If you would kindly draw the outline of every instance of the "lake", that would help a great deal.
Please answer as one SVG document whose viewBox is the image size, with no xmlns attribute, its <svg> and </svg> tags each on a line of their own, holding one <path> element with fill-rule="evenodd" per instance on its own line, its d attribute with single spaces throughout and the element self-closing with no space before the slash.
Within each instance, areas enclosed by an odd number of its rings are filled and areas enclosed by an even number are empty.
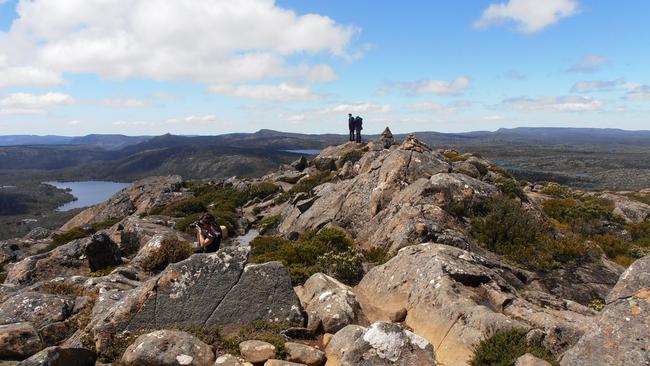
<svg viewBox="0 0 650 366">
<path fill-rule="evenodd" d="M 283 151 L 296 154 L 309 155 L 318 155 L 323 150 L 317 149 L 306 149 L 300 150 L 302 149 L 298 149 L 296 150 L 283 150 Z"/>
<path fill-rule="evenodd" d="M 57 211 L 66 211 L 78 208 L 92 206 L 105 201 L 119 191 L 129 186 L 129 183 L 120 183 L 105 181 L 90 181 L 64 182 L 53 181 L 49 182 L 44 182 L 44 184 L 48 184 L 61 189 L 70 189 L 70 193 L 77 199 L 67 203 L 57 208 Z"/>
</svg>

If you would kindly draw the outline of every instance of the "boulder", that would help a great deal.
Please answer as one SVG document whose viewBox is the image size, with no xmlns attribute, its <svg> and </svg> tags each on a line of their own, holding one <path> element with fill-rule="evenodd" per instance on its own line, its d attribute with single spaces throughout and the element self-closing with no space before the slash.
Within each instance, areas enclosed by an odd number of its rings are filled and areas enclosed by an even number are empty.
<svg viewBox="0 0 650 366">
<path fill-rule="evenodd" d="M 27 257 L 18 262 L 8 265 L 7 276 L 5 283 L 16 287 L 21 287 L 33 284 L 41 280 L 46 280 L 61 276 L 73 276 L 89 272 L 87 261 L 83 260 L 84 248 L 91 238 L 85 238 L 76 240 L 60 246 L 48 252 Z"/>
<path fill-rule="evenodd" d="M 270 359 L 273 359 L 276 355 L 276 347 L 269 343 L 257 340 L 250 340 L 239 343 L 239 347 L 241 356 L 247 361 L 255 364 L 264 362 Z"/>
<path fill-rule="evenodd" d="M 23 358 L 31 356 L 43 348 L 43 344 L 37 332 L 31 323 L 25 322 L 1 325 L 0 326 L 0 359 L 5 358 Z"/>
<path fill-rule="evenodd" d="M 34 227 L 29 233 L 25 235 L 24 239 L 35 240 L 33 241 L 45 239 L 49 237 L 51 233 L 48 229 L 41 227 Z"/>
<path fill-rule="evenodd" d="M 288 361 L 273 359 L 269 359 L 271 360 L 267 360 L 264 364 L 264 366 L 306 366 L 306 365 L 302 363 L 297 363 Z"/>
<path fill-rule="evenodd" d="M 292 362 L 288 361 L 273 359 L 269 359 L 271 360 L 267 360 L 264 364 L 264 366 L 306 366 L 305 364 Z"/>
<path fill-rule="evenodd" d="M 516 361 L 514 366 L 551 366 L 551 364 L 528 353 L 526 353 L 518 358 Z"/>
<path fill-rule="evenodd" d="M 630 198 L 620 194 L 610 193 L 605 193 L 598 196 L 611 201 L 614 205 L 613 213 L 619 215 L 628 223 L 640 223 L 650 218 L 650 205 L 644 203 Z"/>
<path fill-rule="evenodd" d="M 369 271 L 356 288 L 356 294 L 369 321 L 389 321 L 393 314 L 408 309 L 404 323 L 435 346 L 437 360 L 446 364 L 464 364 L 471 358 L 474 346 L 494 330 L 517 328 L 542 328 L 553 342 L 557 352 L 561 352 L 572 345 L 584 333 L 595 312 L 578 304 L 562 300 L 547 294 L 543 297 L 520 297 L 518 289 L 525 288 L 527 278 L 533 275 L 490 258 L 446 245 L 428 243 L 404 248 L 388 262 Z"/>
<path fill-rule="evenodd" d="M 68 348 L 53 346 L 45 349 L 18 364 L 17 366 L 68 366 L 72 365 L 79 366 L 95 366 L 97 358 L 96 354 L 90 350 L 83 348 Z"/>
<path fill-rule="evenodd" d="M 45 349 L 18 364 L 20 366 L 68 366 L 72 365 L 79 366 L 95 366 L 95 362 L 97 361 L 97 355 L 93 351 L 83 348 L 49 347 Z"/>
<path fill-rule="evenodd" d="M 141 180 L 135 182 L 130 186 L 117 193 L 107 201 L 98 205 L 94 206 L 83 211 L 70 220 L 59 229 L 60 232 L 64 232 L 74 228 L 94 223 L 106 221 L 112 219 L 120 219 L 134 214 L 141 214 L 146 213 L 155 207 L 164 205 L 171 202 L 193 196 L 191 192 L 180 192 L 182 180 L 181 176 L 173 176 L 151 177 Z"/>
<path fill-rule="evenodd" d="M 22 322 L 30 322 L 38 330 L 53 323 L 63 321 L 71 315 L 74 307 L 74 301 L 55 295 L 29 291 L 20 292 L 3 302 L 0 306 L 0 324 L 8 324 Z"/>
<path fill-rule="evenodd" d="M 122 332 L 163 327 L 220 327 L 227 333 L 228 329 L 243 326 L 258 320 L 264 321 L 302 324 L 303 318 L 301 305 L 291 286 L 291 281 L 285 268 L 278 262 L 250 265 L 245 265 L 249 249 L 242 247 L 227 247 L 215 253 L 194 255 L 183 261 L 170 265 L 158 275 L 130 292 L 92 320 L 88 329 L 95 341 L 97 350 L 101 353 L 105 352 Z"/>
<path fill-rule="evenodd" d="M 326 342 L 325 350 L 328 366 L 336 365 L 340 365 L 344 356 L 349 350 L 357 339 L 363 335 L 367 328 L 357 325 L 348 325 L 334 334 L 328 342 Z"/>
<path fill-rule="evenodd" d="M 340 364 L 346 366 L 369 365 L 367 366 L 394 365 L 404 366 L 419 365 L 424 366 L 428 365 L 436 366 L 436 359 L 432 345 L 425 339 L 405 329 L 401 324 L 378 322 L 373 324 L 360 335 L 347 349 L 344 353 Z"/>
<path fill-rule="evenodd" d="M 589 329 L 572 348 L 565 353 L 561 361 L 562 366 L 583 366 L 600 364 L 609 365 L 646 365 L 650 364 L 650 303 L 650 254 L 634 262 L 621 276 L 618 282 L 606 299 L 606 305 L 597 320 L 590 325 Z"/>
<path fill-rule="evenodd" d="M 365 319 L 358 301 L 351 288 L 345 285 L 333 278 L 321 273 L 318 273 L 311 276 L 304 284 L 301 299 L 305 306 L 308 318 L 308 323 L 307 328 L 313 331 L 321 329 L 325 332 L 334 333 L 346 326 L 346 325 L 364 323 Z"/>
<path fill-rule="evenodd" d="M 288 354 L 287 361 L 295 362 L 307 365 L 308 366 L 320 366 L 324 364 L 325 360 L 325 354 L 324 352 L 313 347 L 308 346 L 303 344 L 291 342 L 286 342 L 285 345 Z"/>
<path fill-rule="evenodd" d="M 225 354 L 216 358 L 214 365 L 215 366 L 245 366 L 244 361 L 243 361 L 238 357 L 229 354 Z M 246 363 L 249 364 L 250 366 L 250 363 Z"/>
<path fill-rule="evenodd" d="M 106 233 L 98 233 L 93 235 L 90 241 L 85 245 L 84 252 L 88 260 L 91 271 L 97 271 L 105 268 L 112 267 L 122 264 L 121 254 L 119 248 Z"/>
<path fill-rule="evenodd" d="M 138 337 L 135 342 L 128 347 L 124 353 L 121 359 L 122 364 L 129 366 L 174 366 L 181 365 L 204 366 L 213 366 L 215 357 L 210 346 L 207 345 L 197 338 L 185 332 L 174 330 L 159 330 Z"/>
<path fill-rule="evenodd" d="M 308 163 L 308 162 L 305 156 L 301 156 L 300 158 L 292 163 L 291 162 L 291 167 L 301 172 L 307 167 Z"/>
</svg>

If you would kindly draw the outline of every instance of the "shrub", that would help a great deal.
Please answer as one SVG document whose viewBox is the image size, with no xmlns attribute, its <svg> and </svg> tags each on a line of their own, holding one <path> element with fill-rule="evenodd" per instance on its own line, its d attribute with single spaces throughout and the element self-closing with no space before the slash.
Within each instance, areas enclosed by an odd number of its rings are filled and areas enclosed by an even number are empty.
<svg viewBox="0 0 650 366">
<path fill-rule="evenodd" d="M 319 232 L 305 231 L 297 241 L 289 241 L 281 238 L 269 236 L 260 236 L 251 241 L 251 255 L 250 262 L 255 263 L 262 263 L 272 261 L 280 261 L 287 269 L 294 285 L 302 284 L 313 274 L 319 272 L 336 271 L 327 267 L 322 267 L 321 257 L 328 253 L 336 254 L 346 252 L 352 248 L 352 242 L 341 229 L 334 228 L 323 228 Z M 338 278 L 343 281 L 347 279 Z"/>
<path fill-rule="evenodd" d="M 521 248 L 539 243 L 544 235 L 543 224 L 531 214 L 523 209 L 517 202 L 501 197 L 493 198 L 488 201 L 488 212 L 486 216 L 473 219 L 471 225 L 471 230 L 477 240 L 484 244 L 489 251 L 504 255 L 511 255 L 516 252 Z"/>
<path fill-rule="evenodd" d="M 267 197 L 280 191 L 280 187 L 272 183 L 268 182 L 261 182 L 250 187 L 247 193 L 248 200 L 258 198 L 263 199 Z"/>
<path fill-rule="evenodd" d="M 349 285 L 355 285 L 363 278 L 363 269 L 362 264 L 364 258 L 362 254 L 355 251 L 349 247 L 347 251 L 341 252 L 329 252 L 319 257 L 319 267 L 324 268 L 326 274 L 336 278 Z"/>
<path fill-rule="evenodd" d="M 195 196 L 191 198 L 187 198 L 179 201 L 173 202 L 163 206 L 157 208 L 152 211 L 153 214 L 158 214 L 175 217 L 184 217 L 192 214 L 201 213 L 206 211 L 206 207 L 203 201 Z"/>
<path fill-rule="evenodd" d="M 527 198 L 520 184 L 515 179 L 503 178 L 499 178 L 496 182 L 496 186 L 501 192 L 503 194 L 511 198 L 517 198 L 523 201 L 527 201 Z"/>
<path fill-rule="evenodd" d="M 363 255 L 366 261 L 376 265 L 380 265 L 385 263 L 392 258 L 390 251 L 385 247 L 374 247 L 367 250 L 363 251 Z"/>
<path fill-rule="evenodd" d="M 7 273 L 5 272 L 0 272 L 0 284 L 3 284 L 5 281 L 7 277 Z"/>
<path fill-rule="evenodd" d="M 257 224 L 257 228 L 260 233 L 263 234 L 268 231 L 277 228 L 280 223 L 281 223 L 282 219 L 283 218 L 279 215 L 274 215 L 270 216 L 266 216 Z"/>
<path fill-rule="evenodd" d="M 557 198 L 562 198 L 564 199 L 573 197 L 573 191 L 568 187 L 563 186 L 557 183 L 551 183 L 548 183 L 542 188 L 541 193 Z"/>
<path fill-rule="evenodd" d="M 498 165 L 493 164 L 488 167 L 488 170 L 492 172 L 509 178 L 513 178 L 511 173 L 509 172 L 504 168 Z"/>
<path fill-rule="evenodd" d="M 474 218 L 471 223 L 471 233 L 486 249 L 503 256 L 507 259 L 530 269 L 544 271 L 550 270 L 560 263 L 585 259 L 587 255 L 587 249 L 583 238 L 575 236 L 568 236 L 562 239 L 555 239 L 549 236 L 549 229 L 548 225 L 521 207 L 519 203 L 513 200 L 496 197 L 488 201 L 487 212 L 486 216 Z"/>
<path fill-rule="evenodd" d="M 605 306 L 606 305 L 605 300 L 597 296 L 593 298 L 592 298 L 588 306 L 590 308 L 597 311 L 601 311 Z"/>
<path fill-rule="evenodd" d="M 527 353 L 531 354 L 550 363 L 555 366 L 559 364 L 550 351 L 544 348 L 540 341 L 529 345 L 526 340 L 527 331 L 523 329 L 513 329 L 511 330 L 501 330 L 495 332 L 487 338 L 483 340 L 475 347 L 474 354 L 470 362 L 470 366 L 513 366 L 518 358 Z"/>
<path fill-rule="evenodd" d="M 466 161 L 469 157 L 462 155 L 456 151 L 452 150 L 447 150 L 442 153 L 443 157 L 444 156 L 449 160 L 452 162 L 457 162 Z"/>
<path fill-rule="evenodd" d="M 175 263 L 187 258 L 193 254 L 193 248 L 189 243 L 181 241 L 175 238 L 166 238 L 161 241 L 161 244 L 157 251 L 152 255 L 146 258 L 141 264 L 142 268 L 148 271 L 156 271 L 161 270 L 171 263 Z"/>
<path fill-rule="evenodd" d="M 622 266 L 626 267 L 632 264 L 636 258 L 631 252 L 633 248 L 632 244 L 624 241 L 613 235 L 609 234 L 603 235 L 596 235 L 589 238 L 600 247 L 608 258 L 621 265 Z"/>
<path fill-rule="evenodd" d="M 542 209 L 548 216 L 557 220 L 562 223 L 568 224 L 574 232 L 587 236 L 602 233 L 603 229 L 603 224 L 607 222 L 622 224 L 625 222 L 621 218 L 613 213 L 613 205 L 611 201 L 600 199 L 593 197 L 583 197 L 579 199 L 568 198 L 570 199 L 559 198 L 549 199 L 542 204 Z"/>
</svg>

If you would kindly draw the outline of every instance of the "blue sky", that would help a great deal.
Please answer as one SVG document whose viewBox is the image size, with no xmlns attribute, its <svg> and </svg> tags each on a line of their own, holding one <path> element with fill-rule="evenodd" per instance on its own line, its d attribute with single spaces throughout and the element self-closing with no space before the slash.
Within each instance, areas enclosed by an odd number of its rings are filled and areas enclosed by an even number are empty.
<svg viewBox="0 0 650 366">
<path fill-rule="evenodd" d="M 379 132 L 387 125 L 397 132 L 430 130 L 448 132 L 484 130 L 521 126 L 607 127 L 647 130 L 650 105 L 650 49 L 645 45 L 650 37 L 650 2 L 639 0 L 619 2 L 589 0 L 384 1 L 195 0 L 191 2 L 169 0 L 79 0 L 0 0 L 0 134 L 47 134 L 80 135 L 90 133 L 157 134 L 213 134 L 256 131 L 262 128 L 310 133 L 345 132 L 347 112 L 363 116 L 367 132 Z"/>
</svg>

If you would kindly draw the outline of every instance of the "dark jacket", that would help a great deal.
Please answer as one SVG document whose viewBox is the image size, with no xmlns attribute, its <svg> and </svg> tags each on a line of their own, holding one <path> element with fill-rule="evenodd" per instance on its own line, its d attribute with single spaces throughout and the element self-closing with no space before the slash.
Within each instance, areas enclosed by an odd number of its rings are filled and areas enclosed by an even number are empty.
<svg viewBox="0 0 650 366">
<path fill-rule="evenodd" d="M 361 117 L 357 116 L 355 119 L 354 124 L 354 128 L 356 131 L 360 131 L 363 129 L 362 125 L 362 121 L 363 121 Z"/>
<path fill-rule="evenodd" d="M 355 118 L 352 116 L 350 116 L 348 122 L 349 120 L 349 129 L 350 131 L 354 131 L 355 129 Z"/>
</svg>

